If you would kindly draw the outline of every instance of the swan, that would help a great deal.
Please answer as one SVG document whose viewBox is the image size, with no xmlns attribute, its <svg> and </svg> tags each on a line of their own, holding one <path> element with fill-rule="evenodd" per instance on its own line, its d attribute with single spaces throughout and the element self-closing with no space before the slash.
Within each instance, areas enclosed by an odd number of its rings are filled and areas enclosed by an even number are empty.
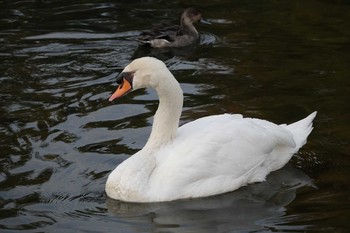
<svg viewBox="0 0 350 233">
<path fill-rule="evenodd" d="M 159 27 L 155 28 L 151 30 L 146 30 L 142 32 L 140 38 L 135 40 L 144 45 L 149 45 L 154 48 L 175 47 L 184 47 L 192 44 L 199 39 L 199 34 L 195 27 L 194 27 L 193 23 L 200 22 L 207 24 L 211 24 L 203 19 L 200 11 L 194 8 L 186 8 L 183 12 L 181 16 L 180 25 L 175 25 Z"/>
<path fill-rule="evenodd" d="M 203 117 L 178 127 L 183 105 L 183 93 L 179 84 L 163 62 L 155 58 L 149 57 L 143 57 L 135 60 L 125 67 L 117 78 L 118 88 L 109 99 L 109 101 L 119 98 L 134 90 L 150 87 L 155 89 L 159 97 L 159 105 L 154 117 L 152 129 L 149 139 L 142 149 L 124 161 L 111 172 L 107 179 L 105 189 L 106 193 L 110 198 L 128 202 L 162 202 L 180 199 L 197 198 L 220 194 L 232 191 L 250 183 L 264 181 L 266 176 L 272 171 L 282 168 L 305 143 L 313 128 L 312 122 L 318 112 L 314 112 L 304 119 L 289 125 L 279 125 L 263 120 L 251 118 L 244 118 L 238 114 L 225 114 Z"/>
</svg>

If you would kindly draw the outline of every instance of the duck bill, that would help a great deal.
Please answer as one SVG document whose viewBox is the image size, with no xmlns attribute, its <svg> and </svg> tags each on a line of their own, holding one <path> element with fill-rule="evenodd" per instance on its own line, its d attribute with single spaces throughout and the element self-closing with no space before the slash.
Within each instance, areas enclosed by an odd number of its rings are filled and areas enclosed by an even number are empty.
<svg viewBox="0 0 350 233">
<path fill-rule="evenodd" d="M 132 90 L 132 86 L 130 82 L 124 78 L 122 82 L 118 87 L 117 89 L 112 95 L 109 99 L 109 101 L 113 101 L 113 100 L 121 97 L 128 93 L 128 92 Z"/>
<path fill-rule="evenodd" d="M 200 23 L 204 24 L 211 25 L 212 23 L 205 19 L 201 18 Z"/>
</svg>

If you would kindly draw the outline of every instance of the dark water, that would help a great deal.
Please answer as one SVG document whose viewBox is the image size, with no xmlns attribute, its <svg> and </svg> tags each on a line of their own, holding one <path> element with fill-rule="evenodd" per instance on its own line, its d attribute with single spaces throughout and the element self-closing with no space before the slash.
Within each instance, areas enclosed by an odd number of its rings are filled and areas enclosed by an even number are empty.
<svg viewBox="0 0 350 233">
<path fill-rule="evenodd" d="M 347 232 L 350 228 L 350 123 L 350 5 L 348 1 L 337 0 L 283 1 L 201 1 L 109 1 L 98 0 L 76 1 L 0 1 L 0 160 L 0 232 L 269 232 Z M 143 147 L 150 131 L 153 113 L 157 106 L 157 98 L 152 90 L 134 92 L 118 102 L 109 103 L 107 99 L 115 88 L 114 78 L 131 59 L 149 54 L 163 59 L 182 85 L 185 95 L 182 123 L 207 115 L 228 112 L 267 119 L 279 123 L 288 123 L 300 119 L 315 110 L 319 111 L 310 140 L 285 168 L 271 174 L 265 182 L 248 186 L 231 193 L 203 199 L 151 204 L 129 204 L 108 199 L 104 192 L 104 184 L 109 173 L 121 162 Z M 212 25 L 197 25 L 201 35 L 200 45 L 188 49 L 174 50 L 140 50 L 135 42 L 127 39 L 159 21 L 168 20 L 176 23 L 178 15 L 189 4 L 199 6 Z"/>
</svg>

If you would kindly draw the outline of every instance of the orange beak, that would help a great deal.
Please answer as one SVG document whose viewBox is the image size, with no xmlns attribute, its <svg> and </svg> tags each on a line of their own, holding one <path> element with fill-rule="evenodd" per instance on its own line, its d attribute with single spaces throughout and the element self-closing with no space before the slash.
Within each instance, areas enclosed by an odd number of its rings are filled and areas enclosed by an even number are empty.
<svg viewBox="0 0 350 233">
<path fill-rule="evenodd" d="M 133 89 L 132 88 L 132 87 L 129 81 L 124 78 L 123 79 L 123 80 L 121 84 L 119 85 L 117 89 L 109 99 L 109 101 L 113 101 L 113 100 L 121 97 L 126 94 Z"/>
</svg>

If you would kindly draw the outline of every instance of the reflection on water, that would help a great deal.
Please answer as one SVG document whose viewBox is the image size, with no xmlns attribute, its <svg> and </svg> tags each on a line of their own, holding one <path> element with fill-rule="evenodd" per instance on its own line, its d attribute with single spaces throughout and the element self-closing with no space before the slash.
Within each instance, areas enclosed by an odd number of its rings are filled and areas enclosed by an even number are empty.
<svg viewBox="0 0 350 233">
<path fill-rule="evenodd" d="M 313 185 L 311 181 L 304 173 L 297 169 L 287 166 L 287 167 L 271 174 L 265 182 L 248 186 L 232 193 L 206 198 L 162 203 L 138 204 L 126 203 L 115 201 L 111 199 L 107 199 L 107 209 L 119 218 L 124 218 L 131 223 L 134 221 L 142 221 L 144 228 L 174 232 L 187 232 L 185 231 L 198 232 L 257 231 L 257 230 L 268 229 L 279 230 L 279 220 L 285 213 L 285 207 L 295 199 L 297 189 L 301 187 Z M 298 229 L 307 229 L 307 226 L 299 225 Z M 134 226 L 135 230 L 139 231 L 138 227 Z"/>
<path fill-rule="evenodd" d="M 90 0 L 77 2 L 61 1 L 0 1 L 0 85 L 0 232 L 16 232 L 23 230 L 30 232 L 262 232 L 270 231 L 287 232 L 329 231 L 340 232 L 348 230 L 350 173 L 349 152 L 349 74 L 348 64 L 350 59 L 349 34 L 349 5 L 342 1 L 310 1 L 306 3 L 269 1 L 259 2 L 217 1 L 207 2 L 191 1 L 198 6 L 212 25 L 197 25 L 201 37 L 198 45 L 180 49 L 141 49 L 132 38 L 161 20 L 168 20 L 178 24 L 178 17 L 185 5 L 170 1 L 117 1 L 111 2 Z M 248 186 L 234 192 L 204 199 L 179 201 L 167 203 L 139 204 L 124 203 L 108 199 L 104 192 L 104 185 L 108 175 L 117 165 L 143 147 L 150 132 L 153 115 L 158 103 L 155 92 L 148 89 L 134 92 L 112 105 L 107 99 L 115 88 L 115 76 L 134 58 L 146 55 L 155 56 L 163 60 L 179 81 L 184 91 L 185 101 L 181 124 L 203 116 L 225 112 L 240 113 L 250 117 L 259 117 L 279 123 L 295 122 L 315 110 L 319 111 L 309 142 L 285 168 L 270 175 L 266 182 Z"/>
</svg>

